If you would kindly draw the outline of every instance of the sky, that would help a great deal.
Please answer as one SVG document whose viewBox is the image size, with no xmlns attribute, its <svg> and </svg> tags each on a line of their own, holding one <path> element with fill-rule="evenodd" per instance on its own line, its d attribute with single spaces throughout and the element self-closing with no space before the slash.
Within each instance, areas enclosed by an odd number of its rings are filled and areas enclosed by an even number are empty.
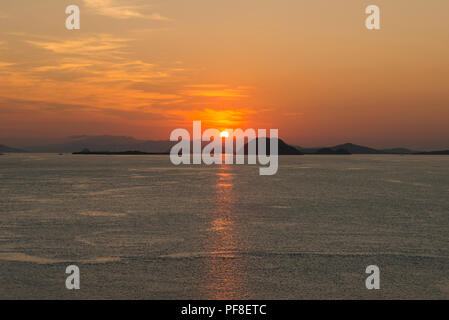
<svg viewBox="0 0 449 320">
<path fill-rule="evenodd" d="M 327 146 L 348 142 L 384 148 L 400 146 L 424 150 L 449 149 L 449 2 L 445 0 L 416 1 L 344 0 L 213 0 L 16 0 L 0 2 L 0 142 L 50 140 L 75 135 L 112 135 L 131 136 L 141 139 L 167 140 L 174 128 L 192 128 L 192 120 L 201 120 L 204 128 L 230 129 L 241 128 L 276 128 L 286 142 L 301 146 Z M 68 31 L 65 26 L 65 7 L 73 4 L 79 6 L 81 13 L 81 29 Z M 365 8 L 372 4 L 380 6 L 381 29 L 374 31 L 365 29 Z"/>
</svg>

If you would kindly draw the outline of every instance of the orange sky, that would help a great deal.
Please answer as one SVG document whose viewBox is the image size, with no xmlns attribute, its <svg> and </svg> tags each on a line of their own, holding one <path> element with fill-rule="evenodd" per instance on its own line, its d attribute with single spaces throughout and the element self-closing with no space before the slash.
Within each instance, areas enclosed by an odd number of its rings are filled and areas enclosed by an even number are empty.
<svg viewBox="0 0 449 320">
<path fill-rule="evenodd" d="M 449 2 L 444 0 L 417 1 L 413 0 L 378 1 L 266 0 L 127 0 L 47 0 L 35 1 L 15 0 L 0 2 L 0 144 L 13 138 L 51 138 L 82 134 L 97 135 L 103 134 L 132 136 L 147 139 L 168 139 L 172 128 L 191 127 L 191 120 L 202 120 L 205 126 L 219 128 L 278 128 L 280 137 L 290 143 L 303 146 L 325 146 L 349 141 L 376 147 L 400 146 L 423 149 L 449 148 Z M 364 28 L 364 8 L 374 3 L 381 7 L 381 31 L 370 31 Z M 65 28 L 65 6 L 76 3 L 81 8 L 81 30 L 69 31 Z"/>
</svg>

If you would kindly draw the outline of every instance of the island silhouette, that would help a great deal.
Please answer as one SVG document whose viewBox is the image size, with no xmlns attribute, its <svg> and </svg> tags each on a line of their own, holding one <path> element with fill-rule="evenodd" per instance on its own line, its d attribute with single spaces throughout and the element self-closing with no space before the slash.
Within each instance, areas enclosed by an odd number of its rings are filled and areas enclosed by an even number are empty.
<svg viewBox="0 0 449 320">
<path fill-rule="evenodd" d="M 178 142 L 163 140 L 141 140 L 125 136 L 114 136 L 110 135 L 94 136 L 81 135 L 77 136 L 68 137 L 66 141 L 59 143 L 43 145 L 36 145 L 17 148 L 0 144 L 0 153 L 22 153 L 26 152 L 39 153 L 71 153 L 83 155 L 95 154 L 112 155 L 154 155 L 169 154 L 171 147 Z M 404 155 L 408 154 L 421 155 L 449 155 L 449 150 L 421 151 L 404 148 L 381 149 L 377 149 L 352 143 L 346 143 L 328 147 L 309 148 L 291 145 L 279 138 L 278 141 L 278 155 L 340 155 L 363 154 L 380 155 L 384 154 L 397 155 Z M 244 154 L 248 154 L 248 145 L 246 142 Z M 267 150 L 269 153 L 269 139 L 267 139 Z"/>
</svg>

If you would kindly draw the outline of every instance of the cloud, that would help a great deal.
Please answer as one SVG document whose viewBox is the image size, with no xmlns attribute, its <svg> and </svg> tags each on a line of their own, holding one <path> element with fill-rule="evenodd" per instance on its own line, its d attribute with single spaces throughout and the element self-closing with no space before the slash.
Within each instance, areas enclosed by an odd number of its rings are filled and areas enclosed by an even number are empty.
<svg viewBox="0 0 449 320">
<path fill-rule="evenodd" d="M 54 112 L 81 111 L 93 111 L 97 110 L 97 108 L 90 106 L 78 104 L 66 104 L 48 101 L 25 99 L 19 99 L 4 97 L 0 96 L 0 113 L 22 113 L 23 111 L 32 112 Z"/>
<path fill-rule="evenodd" d="M 54 41 L 43 41 L 27 40 L 26 42 L 32 45 L 48 50 L 52 51 L 56 53 L 69 54 L 79 54 L 88 55 L 96 53 L 101 52 L 119 49 L 124 47 L 126 42 L 130 41 L 130 39 L 115 38 L 111 36 L 107 35 L 100 35 L 76 40 Z"/>
<path fill-rule="evenodd" d="M 201 83 L 199 84 L 189 84 L 184 86 L 186 89 L 180 91 L 180 93 L 190 97 L 204 97 L 208 98 L 212 97 L 221 98 L 246 98 L 250 96 L 249 91 L 252 87 L 244 86 L 231 87 L 230 85 L 217 83 L 218 84 L 210 83 Z"/>
<path fill-rule="evenodd" d="M 142 18 L 150 19 L 160 21 L 170 20 L 158 13 L 153 13 L 148 15 L 141 13 L 141 7 L 137 6 L 121 5 L 117 3 L 119 1 L 107 0 L 84 0 L 84 4 L 89 8 L 93 10 L 98 14 L 109 17 L 117 19 Z"/>
<path fill-rule="evenodd" d="M 0 114 L 20 114 L 34 112 L 38 112 L 41 114 L 55 114 L 68 115 L 77 114 L 96 114 L 112 116 L 118 118 L 128 120 L 158 120 L 179 119 L 179 116 L 169 114 L 165 112 L 148 111 L 141 108 L 135 109 L 121 109 L 98 107 L 89 105 L 79 104 L 61 103 L 50 101 L 38 100 L 13 99 L 0 96 Z"/>
<path fill-rule="evenodd" d="M 241 98 L 248 97 L 248 96 L 243 90 L 227 88 L 219 88 L 215 89 L 211 88 L 210 89 L 206 88 L 198 90 L 184 90 L 180 92 L 183 94 L 192 97 L 211 97 L 234 98 Z"/>
<path fill-rule="evenodd" d="M 92 65 L 87 63 L 85 64 L 67 63 L 63 63 L 58 65 L 42 66 L 34 68 L 33 71 L 42 72 L 57 70 L 57 71 L 64 70 L 72 71 L 74 70 L 88 67 Z M 1 67 L 1 62 L 0 65 Z"/>
<path fill-rule="evenodd" d="M 186 87 L 193 88 L 225 88 L 228 86 L 225 84 L 189 84 L 191 85 L 186 85 Z"/>
<path fill-rule="evenodd" d="M 170 19 L 166 17 L 161 15 L 158 13 L 154 13 L 147 16 L 150 19 L 160 21 L 169 21 Z"/>
<path fill-rule="evenodd" d="M 178 111 L 179 114 L 185 116 L 190 120 L 194 120 L 201 119 L 206 127 L 213 127 L 220 128 L 244 126 L 248 121 L 248 117 L 257 112 L 246 108 L 242 108 L 238 110 L 230 109 L 219 109 L 203 108 L 205 109 L 193 110 L 190 109 L 187 113 L 182 110 Z"/>
<path fill-rule="evenodd" d="M 14 65 L 14 63 L 12 63 L 4 62 L 0 61 L 0 68 L 3 68 L 8 67 Z"/>
</svg>

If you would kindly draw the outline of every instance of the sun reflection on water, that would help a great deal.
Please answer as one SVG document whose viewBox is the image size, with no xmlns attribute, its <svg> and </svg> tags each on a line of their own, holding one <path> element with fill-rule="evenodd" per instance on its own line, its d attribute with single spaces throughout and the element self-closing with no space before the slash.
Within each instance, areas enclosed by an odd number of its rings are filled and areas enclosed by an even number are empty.
<svg viewBox="0 0 449 320">
<path fill-rule="evenodd" d="M 215 210 L 211 211 L 214 216 L 208 231 L 207 243 L 208 251 L 212 253 L 206 262 L 207 282 L 205 288 L 207 292 L 207 296 L 212 299 L 243 299 L 247 297 L 247 293 L 245 281 L 245 270 L 242 258 L 239 254 L 240 234 L 236 225 L 236 216 L 234 182 L 235 175 L 232 171 L 232 166 L 227 165 L 223 165 L 218 168 L 216 176 L 215 195 Z"/>
</svg>

